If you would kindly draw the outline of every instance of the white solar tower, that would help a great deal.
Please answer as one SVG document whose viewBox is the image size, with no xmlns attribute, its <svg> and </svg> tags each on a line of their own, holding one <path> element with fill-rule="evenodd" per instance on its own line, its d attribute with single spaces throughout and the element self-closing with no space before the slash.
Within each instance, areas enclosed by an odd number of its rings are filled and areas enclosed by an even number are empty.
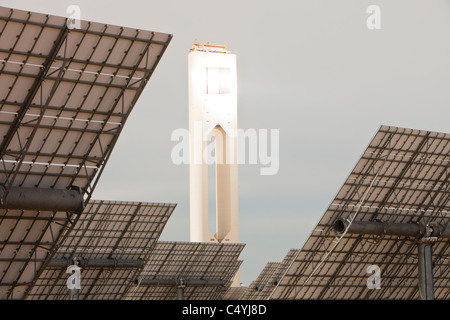
<svg viewBox="0 0 450 320">
<path fill-rule="evenodd" d="M 238 243 L 238 186 L 237 151 L 237 111 L 236 56 L 228 51 L 225 46 L 219 45 L 195 43 L 189 54 L 189 116 L 190 138 L 190 228 L 191 242 L 223 242 Z M 216 234 L 212 234 L 208 226 L 208 175 L 207 138 L 210 134 L 215 140 L 216 184 Z"/>
</svg>

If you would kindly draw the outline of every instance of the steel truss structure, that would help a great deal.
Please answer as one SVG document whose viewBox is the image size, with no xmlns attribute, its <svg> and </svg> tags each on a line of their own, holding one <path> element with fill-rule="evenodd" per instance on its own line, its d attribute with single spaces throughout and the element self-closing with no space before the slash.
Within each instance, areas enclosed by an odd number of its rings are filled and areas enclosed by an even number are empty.
<svg viewBox="0 0 450 320">
<path fill-rule="evenodd" d="M 245 300 L 259 300 L 262 293 L 266 288 L 267 285 L 272 285 L 276 281 L 273 277 L 274 273 L 280 268 L 280 263 L 276 262 L 268 262 L 263 269 L 255 281 L 253 281 L 247 289 L 242 299 Z"/>
<path fill-rule="evenodd" d="M 433 230 L 446 230 L 449 222 L 450 200 L 450 134 L 393 127 L 382 126 L 376 134 L 314 230 L 285 273 L 282 279 L 271 294 L 270 299 L 419 299 L 424 293 L 419 291 L 419 254 L 416 247 L 425 241 L 432 241 L 434 273 L 434 294 L 437 299 L 448 299 L 450 295 L 450 242 L 438 232 L 434 235 Z M 427 237 L 426 233 L 417 233 L 416 237 L 395 235 L 389 232 L 392 228 L 385 228 L 386 232 L 367 234 L 356 234 L 344 228 L 340 234 L 335 232 L 333 226 L 339 219 L 356 228 L 360 221 L 365 226 L 378 222 L 386 226 L 422 225 L 424 230 L 431 230 L 434 237 Z"/>
<path fill-rule="evenodd" d="M 269 262 L 264 268 L 256 280 L 252 282 L 241 299 L 246 300 L 267 300 L 275 287 L 277 285 L 299 251 L 298 249 L 291 249 L 285 257 L 281 263 L 277 262 Z"/>
<path fill-rule="evenodd" d="M 247 291 L 248 287 L 242 286 L 238 287 L 229 287 L 227 291 L 222 297 L 221 299 L 224 300 L 242 300 Z"/>
<path fill-rule="evenodd" d="M 33 198 L 29 205 L 42 204 L 36 194 L 41 191 L 47 194 L 64 196 L 66 191 L 78 190 L 83 198 L 83 205 L 87 206 L 97 183 L 129 115 L 163 55 L 172 37 L 167 34 L 82 21 L 79 29 L 68 29 L 66 18 L 0 7 L 0 137 L 0 185 L 3 191 L 0 208 L 0 299 L 19 299 L 25 297 L 52 258 L 79 217 L 79 212 L 53 210 L 38 206 L 33 210 L 28 207 L 5 206 L 13 192 L 19 195 L 21 191 L 13 188 L 24 188 Z M 35 195 L 30 188 L 36 189 Z"/>
<path fill-rule="evenodd" d="M 81 269 L 81 288 L 78 298 L 84 300 L 121 299 L 145 266 L 155 245 L 166 223 L 176 206 L 175 204 L 122 202 L 116 201 L 90 201 L 85 211 L 78 220 L 73 229 L 64 236 L 65 240 L 59 245 L 56 253 L 29 292 L 24 298 L 29 299 L 36 299 L 55 300 L 68 298 L 67 280 L 69 276 L 66 268 L 71 265 L 79 265 Z"/>
<path fill-rule="evenodd" d="M 135 282 L 134 288 L 130 288 L 124 299 L 143 300 L 173 300 L 177 299 L 196 300 L 219 300 L 223 298 L 242 262 L 239 256 L 245 244 L 185 242 L 158 242 L 145 267 Z"/>
</svg>

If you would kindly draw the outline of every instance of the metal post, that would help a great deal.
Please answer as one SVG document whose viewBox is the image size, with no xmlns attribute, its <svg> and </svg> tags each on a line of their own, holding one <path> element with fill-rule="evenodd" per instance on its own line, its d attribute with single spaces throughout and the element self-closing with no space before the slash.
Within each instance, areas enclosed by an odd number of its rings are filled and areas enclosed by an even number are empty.
<svg viewBox="0 0 450 320">
<path fill-rule="evenodd" d="M 434 291 L 433 272 L 432 249 L 432 243 L 424 241 L 419 243 L 418 244 L 418 249 L 419 271 L 419 292 L 422 300 L 434 300 Z"/>
<path fill-rule="evenodd" d="M 184 300 L 184 288 L 186 287 L 186 283 L 185 279 L 181 278 L 179 280 L 178 278 L 177 293 L 177 300 Z"/>
<path fill-rule="evenodd" d="M 79 260 L 78 258 L 74 258 L 72 261 L 72 265 L 68 266 L 66 272 L 70 274 L 69 278 L 68 278 L 66 283 L 69 291 L 69 295 L 68 299 L 71 300 L 79 300 L 80 290 L 81 272 L 81 268 L 78 266 Z"/>
<path fill-rule="evenodd" d="M 79 300 L 79 289 L 69 289 L 69 300 Z"/>
<path fill-rule="evenodd" d="M 177 289 L 177 300 L 184 300 L 184 286 L 178 286 Z"/>
</svg>

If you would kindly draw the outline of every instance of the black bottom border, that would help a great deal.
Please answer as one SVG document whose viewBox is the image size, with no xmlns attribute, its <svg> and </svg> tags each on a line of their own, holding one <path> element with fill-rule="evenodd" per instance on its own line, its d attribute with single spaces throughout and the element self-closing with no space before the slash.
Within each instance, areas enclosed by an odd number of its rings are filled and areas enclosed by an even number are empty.
<svg viewBox="0 0 450 320">
<path fill-rule="evenodd" d="M 402 317 L 411 316 L 417 317 L 423 312 L 430 312 L 434 314 L 448 310 L 450 301 L 413 301 L 397 300 L 382 301 L 328 300 L 276 300 L 262 301 L 258 300 L 192 301 L 97 301 L 0 301 L 0 308 L 4 311 L 8 310 L 15 316 L 33 316 L 44 315 L 46 319 L 54 317 L 60 319 L 66 315 L 80 317 L 88 316 L 89 319 L 103 319 L 107 317 L 117 318 L 122 317 L 126 320 L 130 320 L 138 315 L 142 316 L 146 319 L 251 319 L 305 319 L 329 317 L 333 317 L 333 319 L 374 317 L 383 320 L 383 318 L 398 315 Z"/>
</svg>

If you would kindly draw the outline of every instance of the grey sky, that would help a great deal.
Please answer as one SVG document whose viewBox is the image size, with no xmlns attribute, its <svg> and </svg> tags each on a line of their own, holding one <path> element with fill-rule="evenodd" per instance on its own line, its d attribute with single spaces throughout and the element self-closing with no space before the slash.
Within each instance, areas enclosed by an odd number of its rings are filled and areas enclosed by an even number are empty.
<svg viewBox="0 0 450 320">
<path fill-rule="evenodd" d="M 224 43 L 238 58 L 238 127 L 245 129 L 280 129 L 280 170 L 276 176 L 260 176 L 258 165 L 240 165 L 239 172 L 241 242 L 247 244 L 242 255 L 241 281 L 248 286 L 268 261 L 281 261 L 290 248 L 300 248 L 325 210 L 372 137 L 382 124 L 450 133 L 450 0 L 370 0 L 307 0 L 303 1 L 233 0 L 178 0 L 77 1 L 47 0 L 0 0 L 2 6 L 65 16 L 68 4 L 80 5 L 82 19 L 174 34 L 172 42 L 130 117 L 93 197 L 99 199 L 179 203 L 162 236 L 162 240 L 189 241 L 189 170 L 187 165 L 174 166 L 169 155 L 175 143 L 170 141 L 172 130 L 188 127 L 187 55 L 193 41 Z M 381 7 L 381 30 L 367 30 L 367 7 L 373 4 Z"/>
</svg>

